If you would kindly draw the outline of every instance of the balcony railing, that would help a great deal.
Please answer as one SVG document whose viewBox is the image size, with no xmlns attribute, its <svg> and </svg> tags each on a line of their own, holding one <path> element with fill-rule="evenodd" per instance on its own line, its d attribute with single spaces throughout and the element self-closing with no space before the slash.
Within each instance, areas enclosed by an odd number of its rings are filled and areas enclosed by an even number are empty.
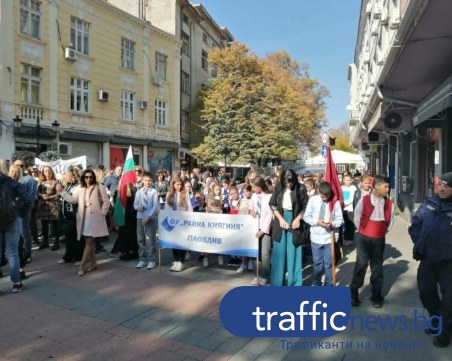
<svg viewBox="0 0 452 361">
<path fill-rule="evenodd" d="M 41 119 L 43 118 L 44 110 L 43 108 L 30 106 L 22 106 L 21 109 L 21 118 L 24 120 L 34 120 L 39 116 L 40 120 Z"/>
<path fill-rule="evenodd" d="M 360 114 L 359 110 L 352 110 L 351 109 L 350 114 L 349 126 L 356 126 L 358 124 L 359 118 L 359 114 Z"/>
</svg>

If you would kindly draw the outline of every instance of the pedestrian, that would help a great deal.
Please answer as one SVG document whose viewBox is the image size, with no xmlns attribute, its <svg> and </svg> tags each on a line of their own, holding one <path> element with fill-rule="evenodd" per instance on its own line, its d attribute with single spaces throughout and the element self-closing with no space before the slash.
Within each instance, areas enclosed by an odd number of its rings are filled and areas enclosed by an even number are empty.
<svg viewBox="0 0 452 361">
<path fill-rule="evenodd" d="M 20 219 L 18 213 L 22 213 L 31 206 L 33 199 L 30 198 L 24 186 L 15 180 L 7 176 L 8 172 L 8 163 L 5 159 L 0 159 L 0 248 L 1 254 L 7 253 L 8 259 L 10 279 L 13 284 L 12 292 L 17 293 L 23 291 L 23 285 L 20 280 L 20 266 L 18 250 L 18 246 L 21 229 L 20 226 Z M 10 207 L 5 203 L 10 203 L 8 199 L 13 200 L 17 205 L 17 199 L 21 199 L 22 205 L 18 210 L 11 211 Z"/>
<path fill-rule="evenodd" d="M 437 347 L 445 347 L 449 345 L 452 332 L 452 215 L 452 172 L 442 174 L 438 187 L 438 192 L 425 200 L 417 211 L 412 216 L 409 233 L 414 244 L 414 250 L 413 254 L 416 260 L 420 260 L 417 276 L 419 295 L 424 308 L 429 312 L 432 325 L 426 329 L 426 333 L 434 335 L 434 331 L 438 330 L 442 318 L 442 332 L 434 337 L 433 344 Z"/>
<path fill-rule="evenodd" d="M 149 172 L 144 172 L 141 179 L 142 183 L 142 187 L 136 192 L 133 208 L 137 211 L 136 231 L 138 244 L 139 261 L 136 267 L 137 269 L 146 267 L 149 271 L 150 270 L 156 267 L 156 253 L 157 249 L 156 244 L 156 224 L 155 220 L 159 210 L 159 204 L 157 191 L 152 186 L 152 176 Z"/>
<path fill-rule="evenodd" d="M 269 203 L 274 215 L 272 233 L 273 247 L 271 259 L 272 266 L 270 280 L 272 286 L 302 286 L 302 268 L 301 225 L 308 200 L 308 198 L 305 187 L 300 184 L 294 170 L 289 169 L 282 172 L 281 177 L 275 188 Z M 285 282 L 285 276 L 287 272 L 287 282 Z"/>
<path fill-rule="evenodd" d="M 344 203 L 343 217 L 344 221 L 344 230 L 343 234 L 344 238 L 344 246 L 351 246 L 353 243 L 355 232 L 353 206 L 354 195 L 357 190 L 356 186 L 352 184 L 353 180 L 351 174 L 345 173 L 343 177 L 343 183 L 341 187 Z"/>
<path fill-rule="evenodd" d="M 183 188 L 183 184 L 182 180 L 178 177 L 172 177 L 170 185 L 166 200 L 166 209 L 177 211 L 192 211 L 192 206 L 187 193 Z M 174 260 L 170 271 L 179 272 L 184 271 L 185 250 L 177 249 L 173 249 L 173 256 Z"/>
<path fill-rule="evenodd" d="M 313 261 L 313 286 L 332 286 L 333 277 L 332 268 L 331 232 L 335 232 L 335 241 L 339 241 L 339 232 L 340 228 L 344 222 L 340 202 L 336 200 L 332 212 L 329 212 L 332 192 L 331 183 L 324 182 L 319 185 L 319 194 L 313 196 L 309 199 L 304 217 L 304 221 L 310 225 L 310 236 Z M 322 276 L 324 273 L 324 281 L 322 284 Z"/>
<path fill-rule="evenodd" d="M 383 282 L 383 256 L 385 245 L 385 237 L 393 221 L 394 209 L 392 201 L 388 198 L 389 188 L 389 178 L 382 175 L 376 175 L 373 179 L 373 191 L 369 194 L 362 197 L 357 203 L 354 214 L 354 220 L 357 231 L 355 239 L 356 243 L 356 261 L 350 286 L 351 294 L 351 302 L 354 307 L 358 306 L 360 302 L 358 295 L 359 288 L 363 285 L 368 264 L 370 261 L 372 293 L 371 298 L 374 308 L 382 308 L 384 299 L 382 294 Z"/>
</svg>

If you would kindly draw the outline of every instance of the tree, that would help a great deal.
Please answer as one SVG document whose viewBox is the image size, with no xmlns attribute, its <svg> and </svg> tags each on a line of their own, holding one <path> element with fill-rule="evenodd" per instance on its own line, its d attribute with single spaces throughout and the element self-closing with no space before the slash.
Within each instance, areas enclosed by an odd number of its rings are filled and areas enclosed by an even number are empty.
<svg viewBox="0 0 452 361">
<path fill-rule="evenodd" d="M 337 128 L 330 130 L 330 135 L 336 138 L 334 149 L 340 150 L 352 153 L 356 153 L 356 150 L 351 146 L 350 141 L 350 136 L 349 127 L 347 122 L 344 122 Z"/>
<path fill-rule="evenodd" d="M 287 52 L 269 54 L 266 59 L 260 59 L 243 44 L 235 43 L 225 49 L 214 49 L 209 54 L 209 63 L 217 67 L 219 76 L 212 80 L 212 86 L 201 92 L 201 118 L 203 122 L 204 138 L 200 145 L 192 150 L 203 163 L 211 165 L 224 159 L 225 145 L 228 149 L 230 162 L 246 162 L 260 158 L 267 159 L 295 160 L 297 146 L 300 142 L 309 143 L 313 138 L 313 134 L 319 130 L 324 123 L 324 106 L 323 99 L 328 92 L 316 81 L 309 78 L 306 69 L 301 69 L 297 62 L 291 59 Z"/>
</svg>

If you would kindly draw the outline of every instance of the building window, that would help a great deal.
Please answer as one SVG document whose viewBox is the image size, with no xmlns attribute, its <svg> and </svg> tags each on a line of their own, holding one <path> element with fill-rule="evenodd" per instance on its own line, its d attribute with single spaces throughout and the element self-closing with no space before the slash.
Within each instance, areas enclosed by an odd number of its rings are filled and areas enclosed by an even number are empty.
<svg viewBox="0 0 452 361">
<path fill-rule="evenodd" d="M 70 109 L 73 111 L 88 113 L 89 109 L 89 81 L 84 80 L 77 78 L 71 78 L 71 105 Z"/>
<path fill-rule="evenodd" d="M 39 39 L 40 37 L 40 30 L 41 2 L 34 0 L 20 0 L 20 33 Z"/>
<path fill-rule="evenodd" d="M 161 78 L 162 80 L 166 80 L 167 57 L 167 56 L 161 53 L 157 52 L 156 52 L 156 53 L 155 74 Z"/>
<path fill-rule="evenodd" d="M 40 92 L 41 94 L 41 69 L 28 64 L 21 64 L 21 101 L 36 104 L 41 104 L 40 98 L 41 100 Z"/>
<path fill-rule="evenodd" d="M 201 64 L 203 69 L 206 71 L 208 71 L 208 55 L 206 51 L 204 50 L 202 50 L 202 64 Z"/>
<path fill-rule="evenodd" d="M 134 62 L 135 48 L 135 42 L 132 41 L 125 38 L 121 38 L 121 66 L 126 69 L 135 70 Z"/>
<path fill-rule="evenodd" d="M 211 75 L 214 79 L 215 78 L 218 76 L 218 69 L 216 65 L 212 65 L 211 68 Z"/>
<path fill-rule="evenodd" d="M 183 23 L 187 24 L 187 25 L 189 24 L 189 20 L 188 16 L 184 13 L 183 12 L 182 17 Z"/>
<path fill-rule="evenodd" d="M 181 36 L 182 41 L 182 45 L 181 50 L 182 54 L 184 54 L 188 56 L 190 56 L 190 40 L 189 35 L 182 31 Z"/>
<path fill-rule="evenodd" d="M 167 127 L 167 102 L 159 100 L 155 100 L 155 122 L 157 126 Z"/>
<path fill-rule="evenodd" d="M 82 20 L 71 16 L 71 24 L 70 39 L 73 49 L 80 53 L 87 55 L 89 54 L 89 24 Z"/>
<path fill-rule="evenodd" d="M 208 39 L 207 34 L 205 33 L 203 33 L 203 41 L 206 45 L 208 41 Z"/>
<path fill-rule="evenodd" d="M 135 120 L 135 116 L 136 106 L 135 102 L 136 96 L 135 98 L 135 93 L 126 91 L 122 91 L 121 98 L 121 118 L 124 120 Z"/>
<path fill-rule="evenodd" d="M 189 112 L 182 110 L 181 113 L 181 131 L 189 131 L 190 127 Z"/>
<path fill-rule="evenodd" d="M 188 73 L 182 72 L 181 75 L 181 88 L 182 92 L 189 95 L 190 93 L 190 77 Z"/>
</svg>

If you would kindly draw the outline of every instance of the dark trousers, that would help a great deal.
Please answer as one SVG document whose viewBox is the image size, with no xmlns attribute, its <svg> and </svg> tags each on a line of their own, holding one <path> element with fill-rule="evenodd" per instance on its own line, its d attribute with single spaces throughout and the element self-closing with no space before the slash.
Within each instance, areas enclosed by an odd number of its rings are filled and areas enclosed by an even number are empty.
<svg viewBox="0 0 452 361">
<path fill-rule="evenodd" d="M 59 224 L 60 230 L 65 236 L 65 241 L 66 249 L 63 258 L 65 262 L 72 262 L 81 261 L 82 259 L 84 248 L 84 240 L 77 241 L 77 235 L 76 220 L 61 219 Z"/>
<path fill-rule="evenodd" d="M 348 241 L 352 241 L 354 239 L 355 231 L 355 227 L 353 219 L 355 213 L 351 212 L 345 211 L 343 212 L 344 222 L 344 240 Z"/>
<path fill-rule="evenodd" d="M 359 289 L 363 284 L 369 262 L 370 262 L 371 274 L 370 280 L 372 287 L 372 294 L 371 299 L 375 301 L 380 301 L 384 298 L 382 297 L 383 275 L 383 256 L 385 245 L 385 238 L 373 238 L 365 236 L 359 233 L 356 233 L 355 240 L 357 253 L 355 266 L 354 268 L 352 281 L 350 287 L 352 298 L 357 298 Z"/>
<path fill-rule="evenodd" d="M 172 249 L 174 260 L 176 262 L 183 262 L 185 258 L 185 250 L 176 249 Z"/>
<path fill-rule="evenodd" d="M 446 261 L 437 261 L 421 260 L 418 270 L 417 277 L 418 287 L 420 299 L 425 309 L 429 312 L 430 316 L 442 316 L 443 331 L 450 332 L 452 331 L 452 260 Z M 442 297 L 440 298 L 438 290 L 438 284 L 439 284 Z"/>
<path fill-rule="evenodd" d="M 48 245 L 48 241 L 50 229 L 49 230 L 50 225 L 52 226 L 55 238 L 55 243 L 59 243 L 59 237 L 58 220 L 41 220 L 42 227 L 43 243 Z"/>
</svg>

